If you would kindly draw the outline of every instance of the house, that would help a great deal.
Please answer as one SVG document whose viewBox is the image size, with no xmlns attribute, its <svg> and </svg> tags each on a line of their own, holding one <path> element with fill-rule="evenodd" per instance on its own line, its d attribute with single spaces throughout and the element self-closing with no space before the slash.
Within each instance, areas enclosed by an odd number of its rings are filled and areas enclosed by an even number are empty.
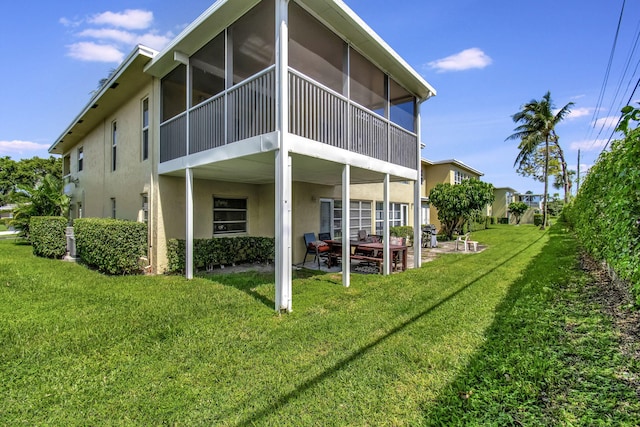
<svg viewBox="0 0 640 427">
<path fill-rule="evenodd" d="M 462 180 L 471 178 L 480 179 L 483 173 L 455 159 L 439 161 L 433 161 L 422 158 L 421 163 L 420 188 L 420 199 L 417 217 L 420 225 L 427 224 L 434 224 L 438 230 L 440 226 L 436 207 L 430 205 L 428 197 L 430 190 L 440 183 L 459 184 Z M 351 186 L 352 208 L 359 208 L 364 206 L 366 210 L 371 212 L 371 220 L 359 222 L 357 226 L 373 234 L 381 234 L 384 216 L 383 189 L 380 183 L 373 184 L 360 184 Z M 391 182 L 389 189 L 389 226 L 413 225 L 415 221 L 414 196 L 414 187 L 410 181 Z"/>
<path fill-rule="evenodd" d="M 460 161 L 455 159 L 436 161 L 423 160 L 422 166 L 424 181 L 422 197 L 422 216 L 425 224 L 434 224 L 438 230 L 442 227 L 438 219 L 437 208 L 429 204 L 428 196 L 432 188 L 441 183 L 447 183 L 453 185 L 461 183 L 464 179 L 480 179 L 484 174 Z"/>
<path fill-rule="evenodd" d="M 508 207 L 512 202 L 516 201 L 517 196 L 517 192 L 515 189 L 508 187 L 500 187 L 494 189 L 495 200 L 492 205 L 491 216 L 497 217 L 498 222 L 504 222 L 509 223 L 510 214 Z"/>
<path fill-rule="evenodd" d="M 348 7 L 341 0 L 218 0 L 159 53 L 138 45 L 48 150 L 64 156 L 65 192 L 71 196 L 73 216 L 110 217 L 148 222 L 149 258 L 154 271 L 162 272 L 167 263 L 166 245 L 169 238 L 186 239 L 187 279 L 193 276 L 193 238 L 248 235 L 276 237 L 276 310 L 291 311 L 291 266 L 304 257 L 303 233 L 325 229 L 329 206 L 334 214 L 331 229 L 335 237 L 352 234 L 351 222 L 360 221 L 366 213 L 352 208 L 351 185 L 377 182 L 384 187 L 383 206 L 389 206 L 389 186 L 395 182 L 410 182 L 416 206 L 420 205 L 420 104 L 435 94 L 435 90 Z M 343 274 L 343 286 L 349 286 L 350 274 Z M 388 223 L 383 221 L 383 233 L 388 235 Z"/>
</svg>

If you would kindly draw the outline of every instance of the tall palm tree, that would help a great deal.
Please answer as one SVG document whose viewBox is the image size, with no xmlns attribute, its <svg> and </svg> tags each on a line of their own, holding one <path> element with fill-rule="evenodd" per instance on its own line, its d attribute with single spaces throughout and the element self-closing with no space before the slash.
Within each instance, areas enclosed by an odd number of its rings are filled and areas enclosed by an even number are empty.
<svg viewBox="0 0 640 427">
<path fill-rule="evenodd" d="M 540 146 L 544 144 L 544 154 L 543 178 L 544 182 L 543 209 L 543 221 L 541 229 L 545 228 L 547 220 L 548 169 L 549 168 L 550 144 L 556 145 L 559 152 L 562 151 L 558 143 L 558 137 L 555 131 L 555 126 L 564 119 L 571 109 L 573 102 L 568 103 L 554 114 L 554 107 L 549 90 L 540 100 L 533 99 L 523 106 L 521 110 L 512 116 L 513 121 L 520 124 L 514 130 L 515 132 L 506 139 L 509 140 L 520 140 L 519 147 L 520 151 L 514 162 L 514 166 L 518 164 L 522 166 L 531 160 Z M 566 189 L 568 178 L 563 154 L 559 156 L 563 164 L 563 177 Z"/>
</svg>

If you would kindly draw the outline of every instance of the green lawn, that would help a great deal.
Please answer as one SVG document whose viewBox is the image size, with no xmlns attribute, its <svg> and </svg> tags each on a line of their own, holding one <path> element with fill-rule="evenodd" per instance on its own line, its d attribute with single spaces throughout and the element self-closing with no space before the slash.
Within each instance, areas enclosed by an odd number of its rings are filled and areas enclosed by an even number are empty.
<svg viewBox="0 0 640 427">
<path fill-rule="evenodd" d="M 321 275 L 295 279 L 293 286 L 293 313 L 279 316 L 273 312 L 274 283 L 271 275 L 250 274 L 203 277 L 188 281 L 180 277 L 106 277 L 78 265 L 32 257 L 30 247 L 0 240 L 0 425 L 336 425 L 635 425 L 640 416 L 638 399 L 624 381 L 622 372 L 639 374 L 638 367 L 619 355 L 609 321 L 596 308 L 580 300 L 587 279 L 576 266 L 576 243 L 558 226 L 545 233 L 532 226 L 495 226 L 490 230 L 474 232 L 473 238 L 489 246 L 483 253 L 446 255 L 420 269 L 390 276 L 353 275 L 350 289 L 342 288 L 340 275 Z"/>
</svg>

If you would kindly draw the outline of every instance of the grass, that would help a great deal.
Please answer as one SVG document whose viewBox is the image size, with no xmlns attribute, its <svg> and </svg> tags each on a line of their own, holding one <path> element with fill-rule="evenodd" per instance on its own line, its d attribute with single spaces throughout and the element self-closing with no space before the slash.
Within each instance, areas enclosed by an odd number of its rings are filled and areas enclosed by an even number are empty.
<svg viewBox="0 0 640 427">
<path fill-rule="evenodd" d="M 30 247 L 0 240 L 0 425 L 433 425 L 558 425 L 622 425 L 640 417 L 637 398 L 617 375 L 637 369 L 616 352 L 615 337 L 606 318 L 579 298 L 586 279 L 576 266 L 576 243 L 557 227 L 544 234 L 532 226 L 500 226 L 474 233 L 474 238 L 489 246 L 483 253 L 447 255 L 416 270 L 390 276 L 353 275 L 350 289 L 342 288 L 340 276 L 304 274 L 293 282 L 293 313 L 277 317 L 273 311 L 273 276 L 255 273 L 202 277 L 187 281 L 180 277 L 106 277 L 77 265 L 32 257 Z"/>
</svg>

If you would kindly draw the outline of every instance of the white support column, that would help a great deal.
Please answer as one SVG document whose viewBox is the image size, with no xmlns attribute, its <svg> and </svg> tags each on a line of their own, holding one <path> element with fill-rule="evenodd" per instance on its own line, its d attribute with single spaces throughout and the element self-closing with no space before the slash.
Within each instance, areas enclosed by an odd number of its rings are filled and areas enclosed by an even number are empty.
<svg viewBox="0 0 640 427">
<path fill-rule="evenodd" d="M 288 130 L 288 113 L 289 109 L 288 92 L 288 0 L 276 0 L 276 86 L 277 90 L 276 101 L 277 121 L 276 126 L 278 131 L 279 145 L 275 158 L 275 205 L 276 209 L 275 222 L 275 243 L 276 247 L 275 262 L 276 283 L 275 296 L 275 310 L 279 312 L 283 311 L 290 312 L 292 308 L 292 279 L 291 275 L 292 265 L 292 183 L 291 160 L 289 155 Z"/>
<path fill-rule="evenodd" d="M 193 173 L 191 168 L 186 168 L 185 173 L 185 177 L 186 187 L 185 191 L 186 201 L 186 248 L 185 271 L 187 279 L 193 279 L 193 242 L 194 238 L 193 227 L 193 220 L 194 216 L 193 211 Z"/>
<path fill-rule="evenodd" d="M 417 179 L 414 184 L 414 233 L 413 237 L 414 257 L 414 268 L 421 268 L 421 235 L 422 237 L 421 228 L 422 223 L 421 212 L 421 179 L 422 175 L 421 152 L 421 128 L 420 111 L 421 103 L 416 103 L 416 111 L 415 124 L 417 139 L 417 165 L 416 165 L 418 173 Z"/>
<path fill-rule="evenodd" d="M 350 165 L 346 164 L 343 166 L 342 179 L 342 278 L 343 286 L 348 287 L 350 286 L 351 261 L 350 232 Z"/>
<path fill-rule="evenodd" d="M 383 224 L 383 258 L 385 262 L 383 264 L 383 275 L 390 275 L 390 267 L 391 263 L 389 262 L 390 258 L 389 242 L 390 238 L 389 225 L 389 205 L 390 183 L 390 174 L 385 174 L 383 185 L 383 215 L 384 219 Z"/>
</svg>

